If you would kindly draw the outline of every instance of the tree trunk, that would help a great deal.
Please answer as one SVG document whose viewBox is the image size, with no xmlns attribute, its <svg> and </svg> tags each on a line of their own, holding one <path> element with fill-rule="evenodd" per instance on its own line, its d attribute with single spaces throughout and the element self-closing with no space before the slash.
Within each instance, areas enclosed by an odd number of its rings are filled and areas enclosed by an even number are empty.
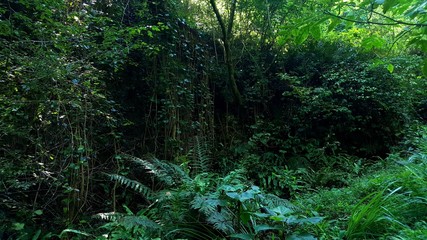
<svg viewBox="0 0 427 240">
<path fill-rule="evenodd" d="M 232 5 L 230 11 L 227 28 L 225 23 L 216 5 L 215 0 L 209 0 L 216 17 L 221 29 L 222 35 L 222 39 L 224 43 L 225 59 L 227 67 L 228 79 L 228 84 L 233 95 L 234 100 L 238 105 L 242 105 L 242 98 L 239 90 L 236 83 L 234 69 L 234 65 L 231 52 L 231 39 L 232 31 L 237 0 L 232 0 Z"/>
</svg>

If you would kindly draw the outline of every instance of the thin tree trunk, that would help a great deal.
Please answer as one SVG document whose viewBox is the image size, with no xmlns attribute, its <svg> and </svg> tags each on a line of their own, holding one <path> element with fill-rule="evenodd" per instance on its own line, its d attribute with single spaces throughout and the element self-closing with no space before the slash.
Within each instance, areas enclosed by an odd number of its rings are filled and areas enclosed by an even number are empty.
<svg viewBox="0 0 427 240">
<path fill-rule="evenodd" d="M 216 17 L 221 29 L 222 35 L 222 39 L 224 43 L 225 59 L 227 67 L 228 77 L 228 83 L 231 91 L 233 95 L 235 101 L 238 105 L 242 105 L 242 98 L 236 83 L 233 60 L 231 54 L 231 39 L 232 31 L 237 0 L 232 0 L 232 5 L 230 10 L 229 21 L 227 27 L 216 5 L 215 0 L 209 0 Z"/>
</svg>

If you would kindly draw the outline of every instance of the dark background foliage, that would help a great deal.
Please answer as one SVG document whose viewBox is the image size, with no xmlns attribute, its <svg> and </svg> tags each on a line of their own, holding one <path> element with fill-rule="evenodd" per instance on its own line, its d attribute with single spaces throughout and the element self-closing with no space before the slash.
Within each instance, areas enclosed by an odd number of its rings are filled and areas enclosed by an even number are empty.
<svg viewBox="0 0 427 240">
<path fill-rule="evenodd" d="M 243 1 L 237 8 L 237 15 L 254 21 L 236 21 L 229 59 L 223 46 L 225 40 L 216 28 L 208 24 L 216 23 L 213 14 L 207 20 L 197 19 L 203 12 L 192 15 L 185 12 L 192 8 L 209 9 L 189 4 L 187 10 L 180 3 L 173 1 L 102 1 L 8 0 L 0 4 L 0 201 L 0 238 L 58 237 L 58 230 L 77 228 L 92 230 L 99 226 L 90 217 L 101 212 L 126 212 L 128 217 L 136 215 L 147 217 L 141 221 L 155 229 L 149 234 L 173 237 L 189 236 L 172 228 L 173 224 L 193 222 L 213 236 L 228 236 L 232 233 L 247 232 L 258 233 L 243 210 L 262 216 L 267 211 L 270 217 L 259 220 L 275 229 L 287 214 L 297 215 L 297 210 L 289 206 L 289 212 L 280 212 L 272 202 L 288 203 L 263 192 L 264 190 L 286 199 L 294 198 L 297 194 L 315 189 L 347 186 L 351 178 L 361 175 L 362 166 L 373 164 L 378 158 L 384 158 L 401 143 L 410 127 L 426 120 L 426 82 L 418 67 L 423 61 L 421 56 L 412 53 L 380 55 L 384 50 L 368 49 L 332 37 L 321 39 L 314 34 L 289 35 L 284 44 L 276 30 L 297 19 L 308 9 L 296 7 L 297 1 L 282 6 L 278 0 L 265 7 L 261 1 Z M 149 231 L 126 225 L 127 218 L 120 218 L 125 222 L 116 221 L 107 227 L 113 232 L 125 226 L 130 238 Z M 244 99 L 241 103 L 237 101 L 227 74 L 228 63 L 233 68 L 238 90 Z M 299 214 L 296 221 L 280 232 L 282 237 L 289 234 L 303 222 Z M 140 162 L 129 164 L 129 155 L 141 157 Z M 164 229 L 158 230 L 157 222 L 170 220 Z M 223 209 L 225 215 L 219 216 L 214 208 Z M 148 221 L 152 214 L 159 221 Z M 147 212 L 137 212 L 146 206 Z M 218 225 L 223 220 L 229 225 Z M 252 183 L 264 189 L 253 188 Z"/>
</svg>

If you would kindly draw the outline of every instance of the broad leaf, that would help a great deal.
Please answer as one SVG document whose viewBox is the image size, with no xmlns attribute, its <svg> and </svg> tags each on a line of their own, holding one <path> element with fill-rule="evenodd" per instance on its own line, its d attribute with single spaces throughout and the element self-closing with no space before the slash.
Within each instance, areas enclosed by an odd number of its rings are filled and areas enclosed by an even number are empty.
<svg viewBox="0 0 427 240">
<path fill-rule="evenodd" d="M 305 234 L 297 235 L 294 234 L 287 238 L 289 240 L 317 240 L 317 238 L 309 234 Z"/>
<path fill-rule="evenodd" d="M 262 225 L 256 225 L 255 227 L 254 225 L 254 229 L 256 233 L 258 233 L 262 231 L 275 230 L 283 230 L 287 228 L 282 226 L 278 226 Z"/>
<path fill-rule="evenodd" d="M 226 192 L 226 195 L 231 198 L 233 199 L 240 200 L 240 195 L 238 193 L 234 192 Z"/>
<path fill-rule="evenodd" d="M 280 215 L 287 215 L 294 212 L 292 209 L 282 206 L 279 206 L 271 210 L 274 212 Z"/>
<path fill-rule="evenodd" d="M 255 235 L 253 234 L 234 234 L 230 235 L 231 238 L 238 239 L 250 240 L 255 239 Z"/>
<path fill-rule="evenodd" d="M 245 191 L 247 192 L 243 192 L 239 197 L 239 201 L 243 202 L 247 200 L 254 199 L 254 193 L 253 195 L 252 191 Z"/>
</svg>

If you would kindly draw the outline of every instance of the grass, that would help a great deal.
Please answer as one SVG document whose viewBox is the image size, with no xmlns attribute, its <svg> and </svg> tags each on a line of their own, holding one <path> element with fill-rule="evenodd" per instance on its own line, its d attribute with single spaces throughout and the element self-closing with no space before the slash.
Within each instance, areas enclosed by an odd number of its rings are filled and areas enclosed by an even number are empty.
<svg viewBox="0 0 427 240">
<path fill-rule="evenodd" d="M 308 211 L 315 211 L 327 219 L 323 224 L 319 224 L 316 229 L 310 229 L 321 239 L 427 239 L 427 153 L 422 152 L 413 155 L 404 161 L 390 162 L 383 169 L 353 180 L 348 187 L 337 189 L 328 189 L 320 190 L 315 193 L 302 195 L 294 203 Z"/>
</svg>

